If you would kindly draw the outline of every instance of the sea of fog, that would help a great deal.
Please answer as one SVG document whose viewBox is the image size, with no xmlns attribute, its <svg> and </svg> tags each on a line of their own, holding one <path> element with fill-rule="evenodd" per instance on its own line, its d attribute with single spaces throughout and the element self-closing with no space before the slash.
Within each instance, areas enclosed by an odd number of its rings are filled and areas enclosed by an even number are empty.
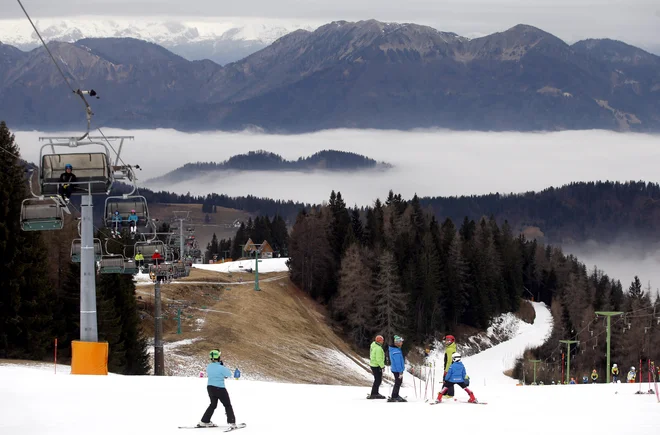
<svg viewBox="0 0 660 435">
<path fill-rule="evenodd" d="M 210 132 L 190 134 L 167 129 L 130 131 L 105 129 L 105 135 L 133 135 L 135 139 L 124 144 L 121 158 L 128 164 L 139 164 L 143 171 L 137 172 L 141 182 L 163 174 L 190 162 L 207 161 L 221 162 L 234 155 L 259 150 L 274 152 L 290 160 L 305 157 L 324 149 L 350 151 L 393 164 L 395 168 L 385 171 L 365 171 L 357 173 L 316 172 L 306 173 L 249 171 L 222 175 L 214 174 L 181 183 L 156 187 L 164 190 L 202 195 L 214 192 L 233 196 L 249 194 L 271 198 L 318 203 L 328 199 L 331 190 L 341 191 L 348 204 L 368 205 L 378 197 L 384 198 L 391 189 L 409 199 L 416 193 L 421 196 L 469 195 L 496 192 L 505 193 L 538 190 L 575 181 L 604 180 L 657 180 L 660 166 L 660 135 L 626 134 L 601 131 L 571 131 L 547 133 L 419 131 L 415 132 L 360 130 L 334 130 L 302 135 L 271 135 L 247 132 L 239 133 Z M 25 159 L 37 163 L 42 142 L 37 139 L 45 133 L 18 131 L 15 136 Z M 70 132 L 48 133 L 52 136 L 69 136 Z"/>
<path fill-rule="evenodd" d="M 561 185 L 575 181 L 614 180 L 619 181 L 638 180 L 657 182 L 660 171 L 660 135 L 621 133 L 596 130 L 541 133 L 493 132 L 461 132 L 430 130 L 408 132 L 368 130 L 333 130 L 301 135 L 271 135 L 254 132 L 227 133 L 223 132 L 185 133 L 167 129 L 133 130 L 104 129 L 105 135 L 130 135 L 136 138 L 125 143 L 121 156 L 125 162 L 142 168 L 138 175 L 141 181 L 164 174 L 188 162 L 209 161 L 220 162 L 234 155 L 259 150 L 274 152 L 289 160 L 307 156 L 325 149 L 349 151 L 392 164 L 395 168 L 384 171 L 365 171 L 357 173 L 316 172 L 308 173 L 250 171 L 208 175 L 178 184 L 155 186 L 159 189 L 201 195 L 213 192 L 236 196 L 249 194 L 269 198 L 319 203 L 328 199 L 331 190 L 340 191 L 349 205 L 369 205 L 378 197 L 384 199 L 390 189 L 408 198 L 415 194 L 422 196 L 439 196 L 521 192 Z M 627 284 L 637 272 L 644 283 L 651 279 L 653 287 L 660 286 L 660 272 L 657 280 L 650 276 L 660 263 L 655 253 L 636 253 L 637 257 L 629 255 L 634 246 L 626 249 L 628 255 L 619 255 L 616 249 L 576 249 L 587 264 L 607 265 L 606 271 Z M 37 163 L 42 143 L 37 139 L 45 133 L 32 131 L 17 131 L 16 138 L 25 159 Z M 70 136 L 71 132 L 52 133 L 48 136 Z"/>
</svg>

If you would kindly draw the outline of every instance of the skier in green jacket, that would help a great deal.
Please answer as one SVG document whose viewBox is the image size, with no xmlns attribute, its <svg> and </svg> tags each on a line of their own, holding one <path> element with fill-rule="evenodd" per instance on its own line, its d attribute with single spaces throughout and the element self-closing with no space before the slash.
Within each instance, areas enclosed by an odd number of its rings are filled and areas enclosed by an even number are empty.
<svg viewBox="0 0 660 435">
<path fill-rule="evenodd" d="M 455 338 L 453 335 L 448 335 L 444 337 L 445 350 L 444 361 L 443 386 L 444 388 L 444 380 L 446 376 L 453 361 L 452 357 L 456 351 L 456 347 Z M 451 395 L 444 396 L 447 398 L 452 398 L 453 394 L 453 390 L 452 388 Z M 438 400 L 440 400 L 440 393 L 438 396 Z"/>
<path fill-rule="evenodd" d="M 385 363 L 385 355 L 382 347 L 384 342 L 384 336 L 378 335 L 372 343 L 370 347 L 370 365 L 374 378 L 371 393 L 367 398 L 370 399 L 385 399 L 385 397 L 379 393 L 379 388 L 382 381 L 382 374 Z"/>
</svg>

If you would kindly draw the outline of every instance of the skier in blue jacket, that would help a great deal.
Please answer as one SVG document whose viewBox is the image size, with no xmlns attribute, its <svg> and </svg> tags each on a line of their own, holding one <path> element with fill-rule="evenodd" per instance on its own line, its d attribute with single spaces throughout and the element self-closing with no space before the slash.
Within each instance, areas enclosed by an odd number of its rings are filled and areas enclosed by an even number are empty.
<svg viewBox="0 0 660 435">
<path fill-rule="evenodd" d="M 442 396 L 446 394 L 450 396 L 454 396 L 454 385 L 458 385 L 466 391 L 469 395 L 468 403 L 476 403 L 477 401 L 472 391 L 468 388 L 469 382 L 469 377 L 468 377 L 464 366 L 462 362 L 460 353 L 454 353 L 452 357 L 452 363 L 444 379 L 443 388 L 438 395 L 436 402 L 437 403 L 442 401 Z"/>
<path fill-rule="evenodd" d="M 224 366 L 220 359 L 221 353 L 217 348 L 209 352 L 211 361 L 206 368 L 208 380 L 207 391 L 211 402 L 198 425 L 198 427 L 211 427 L 218 426 L 211 422 L 211 418 L 217 406 L 218 399 L 221 402 L 225 409 L 227 417 L 227 422 L 231 428 L 236 428 L 236 420 L 228 393 L 225 387 L 225 378 L 230 378 L 232 374 L 231 370 Z"/>
<path fill-rule="evenodd" d="M 394 346 L 389 346 L 389 356 L 391 364 L 391 370 L 395 380 L 391 396 L 388 400 L 388 402 L 407 402 L 407 400 L 399 396 L 400 389 L 403 379 L 403 373 L 405 369 L 405 364 L 403 355 L 401 349 L 403 342 L 403 338 L 395 334 L 394 339 Z"/>
</svg>

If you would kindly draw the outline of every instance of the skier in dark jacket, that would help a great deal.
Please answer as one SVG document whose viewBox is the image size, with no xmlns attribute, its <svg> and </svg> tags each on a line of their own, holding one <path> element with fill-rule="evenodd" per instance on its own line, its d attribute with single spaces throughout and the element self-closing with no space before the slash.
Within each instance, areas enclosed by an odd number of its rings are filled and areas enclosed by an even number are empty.
<svg viewBox="0 0 660 435">
<path fill-rule="evenodd" d="M 72 173 L 72 164 L 65 164 L 65 172 L 61 174 L 59 180 L 58 193 L 64 200 L 68 202 L 70 198 L 73 191 L 73 185 L 69 183 L 77 183 L 77 177 Z"/>
<path fill-rule="evenodd" d="M 395 380 L 391 397 L 387 402 L 407 402 L 407 400 L 399 396 L 400 389 L 403 379 L 403 373 L 405 369 L 405 363 L 401 348 L 404 339 L 397 335 L 394 335 L 394 346 L 389 346 L 389 356 L 391 364 L 391 370 Z"/>
<path fill-rule="evenodd" d="M 464 366 L 461 360 L 461 355 L 457 352 L 452 355 L 452 363 L 444 379 L 443 388 L 438 395 L 436 402 L 441 402 L 443 395 L 454 396 L 454 385 L 458 385 L 466 391 L 469 395 L 468 403 L 475 403 L 477 400 L 472 391 L 468 388 L 469 382 L 469 377 L 468 377 Z"/>
</svg>

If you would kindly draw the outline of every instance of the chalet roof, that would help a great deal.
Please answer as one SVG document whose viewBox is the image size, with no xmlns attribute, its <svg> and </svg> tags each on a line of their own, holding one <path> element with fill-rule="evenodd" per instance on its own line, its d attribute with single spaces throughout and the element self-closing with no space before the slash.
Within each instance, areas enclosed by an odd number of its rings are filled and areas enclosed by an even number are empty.
<svg viewBox="0 0 660 435">
<path fill-rule="evenodd" d="M 273 248 L 270 245 L 266 240 L 264 240 L 261 246 L 261 253 L 268 252 L 274 252 Z"/>
</svg>

